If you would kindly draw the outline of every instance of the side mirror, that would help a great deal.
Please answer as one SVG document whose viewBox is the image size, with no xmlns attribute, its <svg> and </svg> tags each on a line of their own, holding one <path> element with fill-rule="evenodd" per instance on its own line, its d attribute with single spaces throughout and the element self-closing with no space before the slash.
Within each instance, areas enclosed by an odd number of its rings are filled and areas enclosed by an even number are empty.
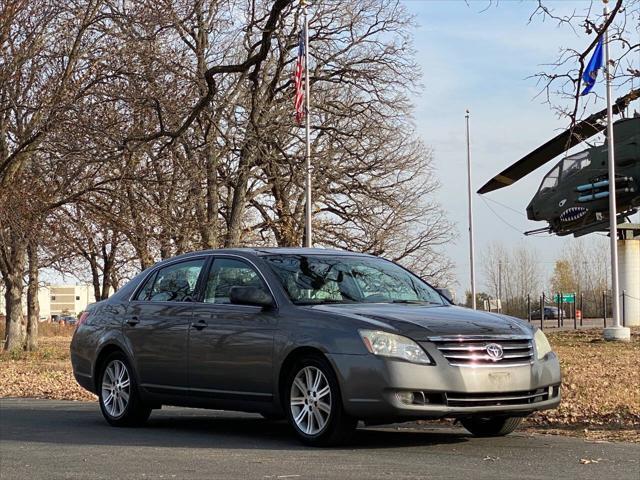
<svg viewBox="0 0 640 480">
<path fill-rule="evenodd" d="M 452 294 L 448 288 L 436 288 L 436 291 L 443 297 L 451 303 L 454 303 Z"/>
<path fill-rule="evenodd" d="M 232 304 L 256 306 L 265 308 L 273 306 L 273 300 L 270 294 L 265 291 L 264 289 L 252 286 L 240 287 L 242 286 L 235 286 L 230 288 L 229 293 L 229 299 Z"/>
</svg>

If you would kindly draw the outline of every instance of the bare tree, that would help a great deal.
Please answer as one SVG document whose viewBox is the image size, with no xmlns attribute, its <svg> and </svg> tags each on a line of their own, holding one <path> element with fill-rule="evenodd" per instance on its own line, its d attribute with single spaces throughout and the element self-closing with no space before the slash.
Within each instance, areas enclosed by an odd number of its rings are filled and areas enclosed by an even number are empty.
<svg viewBox="0 0 640 480">
<path fill-rule="evenodd" d="M 564 263 L 566 270 L 566 274 L 569 278 L 573 287 L 568 293 L 575 293 L 583 298 L 584 316 L 592 316 L 599 315 L 602 309 L 602 293 L 608 290 L 609 268 L 609 255 L 608 251 L 609 245 L 608 240 L 603 236 L 593 235 L 588 238 L 577 239 L 568 244 L 566 249 L 558 261 Z"/>
<path fill-rule="evenodd" d="M 500 299 L 505 313 L 517 316 L 526 316 L 527 297 L 537 298 L 543 287 L 541 267 L 537 260 L 538 256 L 536 251 L 525 246 L 517 246 L 510 250 L 500 243 L 494 243 L 489 246 L 482 259 L 482 263 L 485 279 L 485 284 L 493 298 Z"/>
<path fill-rule="evenodd" d="M 545 70 L 535 74 L 543 96 L 546 100 L 559 114 L 568 117 L 572 125 L 581 118 L 590 106 L 590 102 L 580 103 L 580 93 L 583 89 L 582 76 L 590 56 L 597 44 L 599 34 L 608 28 L 610 41 L 611 63 L 613 70 L 613 83 L 619 88 L 632 83 L 634 79 L 640 77 L 639 51 L 640 47 L 639 35 L 640 31 L 640 0 L 617 0 L 613 2 L 609 16 L 605 21 L 600 2 L 590 1 L 566 14 L 557 14 L 548 1 L 538 0 L 537 5 L 530 17 L 530 22 L 536 19 L 555 21 L 559 26 L 567 29 L 574 33 L 583 32 L 589 36 L 582 51 L 562 46 L 559 56 L 548 64 Z M 589 96 L 595 99 L 599 96 L 594 90 Z"/>
<path fill-rule="evenodd" d="M 97 300 L 105 298 L 133 269 L 146 268 L 158 260 L 193 249 L 246 245 L 300 245 L 304 228 L 303 132 L 293 123 L 291 76 L 302 9 L 291 0 L 174 0 L 131 2 L 84 0 L 68 4 L 43 0 L 13 0 L 2 17 L 3 62 L 1 71 L 0 170 L 4 187 L 0 192 L 0 270 L 7 286 L 9 348 L 21 347 L 24 335 L 21 299 L 27 272 L 29 319 L 37 319 L 37 271 L 45 266 L 92 282 Z M 407 264 L 438 285 L 450 282 L 450 260 L 438 252 L 453 236 L 452 227 L 433 195 L 439 186 L 432 168 L 431 152 L 416 139 L 409 95 L 418 88 L 419 76 L 411 45 L 412 19 L 398 2 L 337 0 L 310 6 L 310 32 L 314 183 L 314 218 L 317 244 L 375 253 Z"/>
</svg>

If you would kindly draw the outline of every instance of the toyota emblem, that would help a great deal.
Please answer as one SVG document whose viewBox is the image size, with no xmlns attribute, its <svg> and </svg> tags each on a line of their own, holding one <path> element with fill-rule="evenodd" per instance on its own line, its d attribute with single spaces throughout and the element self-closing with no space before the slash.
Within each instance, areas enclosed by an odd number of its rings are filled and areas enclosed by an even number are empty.
<svg viewBox="0 0 640 480">
<path fill-rule="evenodd" d="M 494 343 L 490 343 L 485 346 L 485 349 L 487 353 L 491 360 L 496 361 L 500 361 L 503 357 L 503 349 L 501 345 Z"/>
</svg>

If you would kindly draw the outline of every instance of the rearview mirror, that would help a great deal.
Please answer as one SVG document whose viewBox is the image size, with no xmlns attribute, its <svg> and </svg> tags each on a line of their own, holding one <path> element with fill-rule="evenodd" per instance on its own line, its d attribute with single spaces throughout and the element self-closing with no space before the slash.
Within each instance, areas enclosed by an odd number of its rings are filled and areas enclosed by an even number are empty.
<svg viewBox="0 0 640 480">
<path fill-rule="evenodd" d="M 235 286 L 230 288 L 229 293 L 229 299 L 232 304 L 256 306 L 262 307 L 264 308 L 273 306 L 273 300 L 270 294 L 265 291 L 264 289 L 252 286 Z"/>
<path fill-rule="evenodd" d="M 451 303 L 454 303 L 453 298 L 451 291 L 447 288 L 436 288 L 436 291 L 443 297 Z"/>
</svg>

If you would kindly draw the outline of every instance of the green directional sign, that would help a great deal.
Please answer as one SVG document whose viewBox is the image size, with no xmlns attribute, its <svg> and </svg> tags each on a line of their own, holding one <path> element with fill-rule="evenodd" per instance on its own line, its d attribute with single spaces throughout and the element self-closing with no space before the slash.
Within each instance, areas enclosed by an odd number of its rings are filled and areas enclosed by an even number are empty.
<svg viewBox="0 0 640 480">
<path fill-rule="evenodd" d="M 561 299 L 563 304 L 564 303 L 575 303 L 575 294 L 571 293 L 569 294 L 562 294 Z M 560 295 L 555 293 L 554 298 L 554 302 L 557 303 L 560 301 Z"/>
</svg>

